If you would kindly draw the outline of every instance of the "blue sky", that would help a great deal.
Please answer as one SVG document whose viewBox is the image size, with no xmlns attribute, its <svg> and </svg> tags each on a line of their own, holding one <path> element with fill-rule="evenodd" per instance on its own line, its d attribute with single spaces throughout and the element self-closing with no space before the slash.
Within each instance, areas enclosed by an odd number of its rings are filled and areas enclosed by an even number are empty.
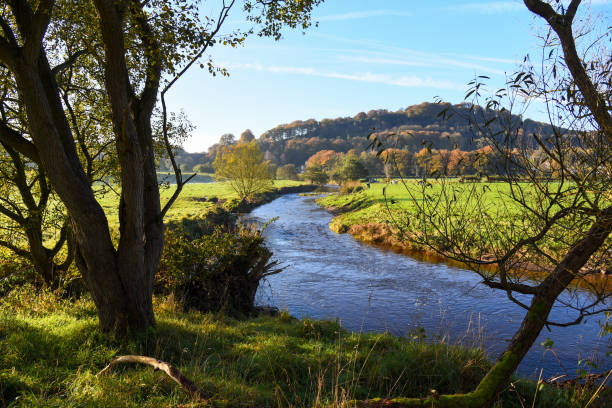
<svg viewBox="0 0 612 408">
<path fill-rule="evenodd" d="M 426 101 L 433 102 L 436 96 L 454 103 L 462 102 L 469 81 L 476 75 L 488 75 L 492 89 L 503 85 L 506 73 L 513 73 L 526 54 L 537 54 L 539 41 L 537 35 L 544 26 L 530 14 L 520 0 L 496 1 L 445 0 L 435 1 L 395 0 L 327 0 L 313 15 L 319 26 L 309 29 L 305 36 L 298 31 L 286 31 L 280 42 L 254 37 L 249 38 L 244 46 L 235 49 L 220 46 L 209 49 L 215 63 L 230 70 L 230 77 L 212 76 L 205 70 L 193 69 L 168 93 L 169 108 L 175 111 L 183 110 L 196 127 L 193 136 L 184 144 L 187 151 L 204 151 L 224 133 L 239 134 L 249 127 L 256 136 L 277 125 L 297 120 L 332 118 L 353 115 L 372 109 L 394 110 Z M 612 9 L 612 0 L 585 0 L 586 6 L 609 21 Z M 230 17 L 226 30 L 245 24 L 239 12 Z M 541 115 L 535 107 L 528 114 L 537 119 Z"/>
</svg>

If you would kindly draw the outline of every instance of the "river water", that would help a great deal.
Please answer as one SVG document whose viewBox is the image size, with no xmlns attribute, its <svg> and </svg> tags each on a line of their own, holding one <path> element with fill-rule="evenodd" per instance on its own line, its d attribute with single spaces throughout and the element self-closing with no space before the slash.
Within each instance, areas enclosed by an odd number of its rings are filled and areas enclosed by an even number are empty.
<svg viewBox="0 0 612 408">
<path fill-rule="evenodd" d="M 256 302 L 288 310 L 295 317 L 338 318 L 344 328 L 355 331 L 388 331 L 397 335 L 414 335 L 418 327 L 424 327 L 426 341 L 443 339 L 468 345 L 481 344 L 492 359 L 497 358 L 523 320 L 524 310 L 510 301 L 502 291 L 491 289 L 479 283 L 479 278 L 472 272 L 444 264 L 429 263 L 360 243 L 347 234 L 338 235 L 327 228 L 332 216 L 316 204 L 313 197 L 304 197 L 294 194 L 283 196 L 254 210 L 247 217 L 257 222 L 262 222 L 278 217 L 265 231 L 267 245 L 286 268 L 282 273 L 272 276 L 260 286 Z M 551 332 L 544 330 L 518 369 L 520 375 L 537 377 L 542 368 L 544 378 L 566 373 L 574 378 L 580 360 L 587 358 L 597 360 L 599 367 L 597 371 L 612 367 L 612 359 L 604 357 L 609 349 L 609 340 L 600 338 L 598 321 L 603 317 L 593 317 L 577 326 L 566 328 L 551 327 Z M 573 314 L 561 306 L 553 308 L 552 316 L 556 321 L 573 320 Z M 553 349 L 561 363 L 540 344 L 549 338 L 554 341 Z M 580 293 L 582 300 L 588 300 L 588 293 Z"/>
</svg>

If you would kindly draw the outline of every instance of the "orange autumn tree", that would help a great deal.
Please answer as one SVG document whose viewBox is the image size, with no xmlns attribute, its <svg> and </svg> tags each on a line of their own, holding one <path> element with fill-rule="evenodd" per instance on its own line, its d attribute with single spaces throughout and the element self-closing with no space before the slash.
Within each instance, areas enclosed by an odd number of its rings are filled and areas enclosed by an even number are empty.
<svg viewBox="0 0 612 408">
<path fill-rule="evenodd" d="M 329 161 L 335 158 L 340 154 L 333 150 L 321 150 L 316 153 L 309 158 L 306 163 L 306 167 L 310 167 L 313 165 L 325 166 Z"/>
</svg>

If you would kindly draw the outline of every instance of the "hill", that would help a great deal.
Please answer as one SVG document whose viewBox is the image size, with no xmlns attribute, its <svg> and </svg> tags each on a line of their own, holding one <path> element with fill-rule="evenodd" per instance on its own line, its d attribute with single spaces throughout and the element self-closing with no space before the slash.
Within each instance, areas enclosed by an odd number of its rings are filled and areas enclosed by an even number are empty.
<svg viewBox="0 0 612 408">
<path fill-rule="evenodd" d="M 332 150 L 339 153 L 353 151 L 358 154 L 367 149 L 369 144 L 367 136 L 374 132 L 388 142 L 388 146 L 416 153 L 425 146 L 440 149 L 473 151 L 484 147 L 484 143 L 465 118 L 470 108 L 468 104 L 449 105 L 426 102 L 395 111 L 381 109 L 358 113 L 354 116 L 332 119 L 296 121 L 279 125 L 263 133 L 258 140 L 267 160 L 278 166 L 288 164 L 293 164 L 300 168 L 311 155 L 323 150 Z M 211 164 L 220 145 L 216 144 L 210 147 L 208 153 L 191 153 L 180 152 L 178 159 L 179 163 L 186 163 L 190 170 L 194 165 L 201 164 L 207 165 L 208 171 L 212 171 Z M 511 121 L 518 123 L 522 123 L 526 135 L 534 132 L 551 133 L 550 125 L 513 115 Z M 457 113 L 449 118 L 444 118 L 439 115 L 442 110 L 450 107 Z M 484 109 L 477 107 L 473 110 L 482 116 Z"/>
</svg>

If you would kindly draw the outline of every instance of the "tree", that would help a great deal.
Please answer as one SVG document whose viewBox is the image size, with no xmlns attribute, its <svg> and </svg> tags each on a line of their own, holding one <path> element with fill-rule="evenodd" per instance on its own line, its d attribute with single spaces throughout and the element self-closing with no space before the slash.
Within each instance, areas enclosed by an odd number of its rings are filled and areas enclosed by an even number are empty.
<svg viewBox="0 0 612 408">
<path fill-rule="evenodd" d="M 192 171 L 198 173 L 207 173 L 212 172 L 215 170 L 208 164 L 198 164 L 194 166 L 193 165 Z"/>
<path fill-rule="evenodd" d="M 387 178 L 396 177 L 407 177 L 413 174 L 414 161 L 414 157 L 410 151 L 390 148 L 383 151 L 380 156 L 384 162 L 384 171 Z"/>
<path fill-rule="evenodd" d="M 232 189 L 238 194 L 240 199 L 252 199 L 256 194 L 265 192 L 269 190 L 273 187 L 273 177 L 269 169 L 269 163 L 264 160 L 264 156 L 255 140 L 248 143 L 239 143 L 233 146 L 226 146 L 222 148 L 213 164 L 215 171 L 215 178 L 228 181 Z"/>
<path fill-rule="evenodd" d="M 231 146 L 236 144 L 236 139 L 234 135 L 230 133 L 225 133 L 227 134 L 223 134 L 220 138 L 219 143 L 222 146 Z"/>
<path fill-rule="evenodd" d="M 314 164 L 306 168 L 304 172 L 304 178 L 314 184 L 322 185 L 328 182 L 329 177 L 323 170 L 322 166 Z"/>
<path fill-rule="evenodd" d="M 448 258 L 459 261 L 481 276 L 485 285 L 505 292 L 507 297 L 525 310 L 525 317 L 505 350 L 475 390 L 468 394 L 432 397 L 428 399 L 405 399 L 395 406 L 484 407 L 492 405 L 545 325 L 567 326 L 580 323 L 587 316 L 610 311 L 610 295 L 604 284 L 585 280 L 588 276 L 610 265 L 612 221 L 612 94 L 610 48 L 611 28 L 591 32 L 580 30 L 576 44 L 573 29 L 581 0 L 572 0 L 567 7 L 558 1 L 523 0 L 528 9 L 546 21 L 549 29 L 545 37 L 541 68 L 528 63 L 510 79 L 506 88 L 485 99 L 486 110 L 478 109 L 483 85 L 480 78 L 473 80 L 467 96 L 473 96 L 469 119 L 475 133 L 481 136 L 503 160 L 508 193 L 499 193 L 476 185 L 465 187 L 441 178 L 435 183 L 424 183 L 420 192 L 411 196 L 417 211 L 406 215 L 411 226 L 410 239 Z M 545 100 L 554 134 L 545 136 L 539 132 L 525 132 L 527 121 L 518 121 L 509 114 L 518 98 Z M 590 286 L 593 296 L 585 303 L 572 296 L 569 285 L 576 280 Z M 573 315 L 566 321 L 550 321 L 549 314 L 556 301 L 571 309 Z M 527 280 L 525 273 L 531 265 L 537 265 L 542 275 L 536 280 Z M 556 169 L 557 178 L 550 177 L 551 162 Z M 384 406 L 384 400 L 364 405 Z M 535 155 L 534 144 L 540 149 Z"/>
<path fill-rule="evenodd" d="M 246 129 L 240 136 L 239 142 L 247 142 L 247 143 L 252 141 L 255 140 L 255 136 L 254 135 L 250 129 Z"/>
<path fill-rule="evenodd" d="M 316 165 L 325 166 L 331 160 L 336 159 L 339 154 L 338 152 L 331 150 L 321 150 L 312 155 L 306 162 L 306 167 L 311 167 L 309 166 Z"/>
<path fill-rule="evenodd" d="M 276 178 L 280 180 L 298 180 L 298 174 L 294 164 L 288 164 L 278 168 L 276 172 Z"/>
<path fill-rule="evenodd" d="M 360 162 L 358 157 L 354 155 L 347 154 L 338 162 L 333 170 L 333 177 L 336 181 L 343 182 L 347 181 L 358 180 L 368 175 L 367 171 L 363 164 Z"/>
<path fill-rule="evenodd" d="M 28 123 L 27 139 L 10 131 L 12 125 L 3 118 L 0 133 L 0 140 L 41 167 L 68 213 L 75 242 L 75 259 L 96 305 L 101 329 L 122 332 L 132 329 L 143 329 L 155 323 L 152 304 L 153 278 L 159 262 L 164 242 L 163 217 L 185 183 L 171 153 L 170 157 L 177 179 L 176 192 L 162 209 L 156 173 L 154 142 L 151 119 L 159 96 L 162 102 L 163 138 L 168 148 L 167 115 L 164 95 L 186 70 L 197 62 L 209 46 L 219 41 L 216 37 L 236 1 L 222 2 L 218 15 L 205 18 L 199 16 L 197 3 L 183 0 L 156 0 L 145 2 L 134 0 L 94 0 L 90 2 L 74 2 L 66 0 L 9 0 L 0 6 L 0 63 L 10 72 L 10 85 L 18 92 Z M 78 152 L 74 134 L 58 84 L 57 73 L 74 64 L 82 56 L 92 63 L 84 67 L 89 73 L 91 82 L 103 78 L 96 86 L 103 90 L 111 120 L 121 188 L 119 210 L 119 242 L 115 248 L 103 209 L 97 200 Z M 257 34 L 279 39 L 283 26 L 306 28 L 310 25 L 310 13 L 320 0 L 302 2 L 245 0 L 241 3 L 249 21 L 261 27 Z M 223 42 L 233 45 L 241 44 L 250 31 L 224 37 Z M 225 72 L 216 68 L 209 59 L 206 65 L 212 73 Z"/>
</svg>

